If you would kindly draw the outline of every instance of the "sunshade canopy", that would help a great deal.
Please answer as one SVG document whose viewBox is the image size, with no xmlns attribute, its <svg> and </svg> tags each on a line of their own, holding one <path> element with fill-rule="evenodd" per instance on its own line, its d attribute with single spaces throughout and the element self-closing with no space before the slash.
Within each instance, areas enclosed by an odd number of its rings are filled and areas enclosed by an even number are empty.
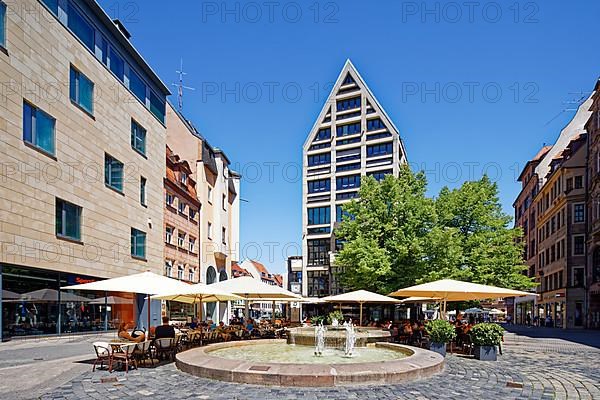
<svg viewBox="0 0 600 400">
<path fill-rule="evenodd" d="M 468 309 L 467 309 L 462 313 L 467 314 L 481 314 L 485 312 L 482 309 L 478 308 L 470 308 Z"/>
<path fill-rule="evenodd" d="M 487 312 L 491 315 L 502 315 L 507 314 L 503 311 L 495 308 L 490 310 Z"/>
<path fill-rule="evenodd" d="M 110 305 L 129 304 L 133 304 L 133 299 L 116 296 L 106 296 L 108 297 L 103 297 L 95 299 L 89 302 L 91 304 L 105 305 L 104 304 Z"/>
<path fill-rule="evenodd" d="M 38 302 L 57 302 L 59 299 L 59 293 L 56 289 L 46 288 L 21 294 L 19 298 L 24 301 Z M 88 298 L 69 293 L 61 293 L 60 298 L 61 302 L 88 302 L 92 300 Z"/>
<path fill-rule="evenodd" d="M 289 300 L 296 301 L 302 299 L 302 296 L 293 293 L 276 285 L 270 285 L 252 277 L 248 277 L 246 276 L 223 281 L 209 285 L 216 290 L 220 290 L 227 293 L 232 293 L 246 300 L 259 300 L 282 301 Z"/>
<path fill-rule="evenodd" d="M 190 304 L 204 302 L 217 302 L 233 300 L 242 300 L 242 297 L 224 291 L 211 285 L 201 284 L 195 284 L 179 290 L 167 292 L 162 292 L 151 297 L 154 299 L 167 300 Z"/>
<path fill-rule="evenodd" d="M 364 290 L 359 290 L 355 291 L 337 295 L 325 297 L 321 299 L 326 302 L 333 303 L 398 303 L 401 301 L 396 299 L 386 296 Z"/>
<path fill-rule="evenodd" d="M 147 294 L 155 294 L 168 291 L 184 290 L 190 286 L 189 284 L 170 278 L 147 271 L 146 272 L 104 280 L 72 286 L 62 287 L 61 290 L 69 289 L 99 291 L 108 291 Z"/>
<path fill-rule="evenodd" d="M 2 299 L 5 300 L 11 300 L 18 299 L 20 298 L 20 294 L 10 291 L 2 289 Z"/>
<path fill-rule="evenodd" d="M 492 298 L 517 297 L 530 295 L 533 293 L 466 282 L 448 279 L 445 279 L 414 286 L 398 290 L 390 294 L 390 296 L 402 297 L 403 296 L 420 296 L 434 298 L 438 298 L 443 301 L 459 301 L 476 300 Z"/>
<path fill-rule="evenodd" d="M 435 303 L 440 301 L 440 299 L 433 298 L 427 297 L 409 297 L 404 299 L 400 300 L 400 302 L 405 303 Z"/>
</svg>

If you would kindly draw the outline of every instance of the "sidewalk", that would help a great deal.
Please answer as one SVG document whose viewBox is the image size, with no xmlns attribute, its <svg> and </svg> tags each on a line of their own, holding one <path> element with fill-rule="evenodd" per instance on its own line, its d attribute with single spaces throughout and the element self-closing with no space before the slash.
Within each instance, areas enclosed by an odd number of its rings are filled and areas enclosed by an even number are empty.
<svg viewBox="0 0 600 400">
<path fill-rule="evenodd" d="M 509 334 L 507 335 L 506 339 L 509 340 L 511 336 L 518 335 L 517 340 L 522 341 L 528 339 L 536 339 L 537 342 L 551 340 L 560 340 L 568 342 L 580 344 L 596 348 L 600 348 L 600 331 L 596 330 L 573 329 L 550 328 L 519 325 L 508 325 L 504 324 L 503 326 Z"/>
</svg>

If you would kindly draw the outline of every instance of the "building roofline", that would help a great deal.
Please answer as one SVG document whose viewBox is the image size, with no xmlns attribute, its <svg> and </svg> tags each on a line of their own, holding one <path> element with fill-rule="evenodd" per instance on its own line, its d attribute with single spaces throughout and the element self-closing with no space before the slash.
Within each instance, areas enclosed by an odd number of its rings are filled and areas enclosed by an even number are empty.
<svg viewBox="0 0 600 400">
<path fill-rule="evenodd" d="M 113 35 L 119 43 L 138 64 L 143 71 L 152 81 L 157 87 L 163 91 L 163 94 L 167 96 L 171 94 L 169 89 L 154 70 L 133 45 L 130 41 L 109 16 L 104 9 L 100 6 L 96 0 L 82 0 L 92 11 L 95 15 Z"/>
</svg>

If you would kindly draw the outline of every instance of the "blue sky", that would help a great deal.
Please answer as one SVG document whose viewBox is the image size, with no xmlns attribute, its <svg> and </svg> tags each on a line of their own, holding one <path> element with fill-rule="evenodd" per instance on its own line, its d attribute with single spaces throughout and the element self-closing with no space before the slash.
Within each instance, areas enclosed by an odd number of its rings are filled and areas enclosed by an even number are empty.
<svg viewBox="0 0 600 400">
<path fill-rule="evenodd" d="M 186 84 L 197 89 L 186 93 L 184 111 L 214 146 L 222 147 L 244 177 L 242 188 L 241 231 L 242 257 L 258 258 L 276 273 L 285 271 L 285 256 L 299 252 L 301 237 L 301 168 L 303 143 L 346 59 L 350 58 L 399 129 L 414 169 L 426 169 L 432 196 L 444 185 L 455 187 L 465 180 L 479 178 L 485 171 L 499 183 L 504 209 L 512 214 L 512 201 L 520 189 L 516 179 L 525 162 L 545 143 L 552 143 L 574 112 L 571 102 L 580 99 L 580 92 L 590 92 L 599 74 L 600 56 L 596 41 L 600 2 L 593 0 L 495 1 L 463 2 L 439 1 L 292 1 L 254 2 L 178 0 L 170 2 L 160 1 L 100 0 L 110 16 L 121 19 L 132 34 L 132 42 L 168 85 L 176 81 L 180 58 L 185 59 Z"/>
</svg>

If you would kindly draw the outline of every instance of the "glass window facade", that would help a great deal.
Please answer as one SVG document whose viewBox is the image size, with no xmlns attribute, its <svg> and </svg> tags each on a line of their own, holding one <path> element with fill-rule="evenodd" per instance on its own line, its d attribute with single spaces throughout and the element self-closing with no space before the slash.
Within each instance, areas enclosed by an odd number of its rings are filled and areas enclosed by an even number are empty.
<svg viewBox="0 0 600 400">
<path fill-rule="evenodd" d="M 336 107 L 337 111 L 343 111 L 358 108 L 361 106 L 361 97 L 359 96 L 355 97 L 338 101 L 337 102 Z"/>
<path fill-rule="evenodd" d="M 378 181 L 382 181 L 384 179 L 385 175 L 388 175 L 393 173 L 393 170 L 387 170 L 383 171 L 380 171 L 370 172 L 369 171 L 368 176 L 372 176 L 374 178 Z"/>
<path fill-rule="evenodd" d="M 583 223 L 585 220 L 585 205 L 583 204 L 575 204 L 573 207 L 573 222 L 576 223 Z"/>
<path fill-rule="evenodd" d="M 360 175 L 352 175 L 348 176 L 340 177 L 336 178 L 336 190 L 342 190 L 361 187 L 360 186 L 360 179 L 361 179 Z"/>
<path fill-rule="evenodd" d="M 330 239 L 307 239 L 308 253 L 308 261 L 307 265 L 313 266 L 314 265 L 329 265 Z"/>
<path fill-rule="evenodd" d="M 145 206 L 146 204 L 147 206 L 146 200 L 147 196 L 146 195 L 146 186 L 147 182 L 146 178 L 142 177 L 140 177 L 140 203 Z"/>
<path fill-rule="evenodd" d="M 361 164 L 359 161 L 358 163 L 354 163 L 341 165 L 337 165 L 336 168 L 336 172 L 340 172 L 354 170 L 359 169 L 361 168 Z"/>
<path fill-rule="evenodd" d="M 340 193 L 336 194 L 336 200 L 344 200 L 356 198 L 358 197 L 358 192 L 348 192 L 344 193 Z"/>
<path fill-rule="evenodd" d="M 145 155 L 146 145 L 146 130 L 142 126 L 132 119 L 131 124 L 131 145 L 133 149 L 134 149 L 143 155 Z"/>
<path fill-rule="evenodd" d="M 2 338 L 66 333 L 89 332 L 116 329 L 121 321 L 134 321 L 134 300 L 132 294 L 115 292 L 102 293 L 86 291 L 60 291 L 60 287 L 99 280 L 93 277 L 10 265 L 0 264 L 0 273 L 2 277 L 1 297 L 2 317 Z"/>
<path fill-rule="evenodd" d="M 359 137 L 354 137 L 354 138 L 339 140 L 336 141 L 336 145 L 339 146 L 355 143 L 357 143 L 361 141 L 361 138 Z"/>
<path fill-rule="evenodd" d="M 129 88 L 133 93 L 141 102 L 145 104 L 146 100 L 146 86 L 142 79 L 134 71 L 130 69 L 129 76 Z"/>
<path fill-rule="evenodd" d="M 381 119 L 378 118 L 376 119 L 367 120 L 367 131 L 373 131 L 375 130 L 386 129 L 386 127 L 381 120 Z"/>
<path fill-rule="evenodd" d="M 122 83 L 124 81 L 125 71 L 125 64 L 121 56 L 114 50 L 111 46 L 109 54 L 109 68 Z"/>
<path fill-rule="evenodd" d="M 80 12 L 74 5 L 73 2 L 68 2 L 68 27 L 92 52 L 95 52 L 95 30 L 93 26 Z"/>
<path fill-rule="evenodd" d="M 331 138 L 331 128 L 321 128 L 317 133 L 314 140 L 315 142 L 320 141 L 326 140 Z"/>
<path fill-rule="evenodd" d="M 89 113 L 93 115 L 93 105 L 94 83 L 79 71 L 71 66 L 70 73 L 70 100 L 79 106 Z"/>
<path fill-rule="evenodd" d="M 321 153 L 323 154 L 312 155 L 308 156 L 308 166 L 314 166 L 321 165 L 330 164 L 331 160 L 331 154 L 329 153 Z"/>
<path fill-rule="evenodd" d="M 313 225 L 330 224 L 330 207 L 318 207 L 316 208 L 307 208 L 308 220 L 308 225 Z"/>
<path fill-rule="evenodd" d="M 134 228 L 131 228 L 131 255 L 135 257 L 145 259 L 146 253 L 146 233 L 142 231 L 138 230 Z"/>
<path fill-rule="evenodd" d="M 368 146 L 367 149 L 367 157 L 373 157 L 391 154 L 393 153 L 393 144 L 391 143 L 384 143 L 380 144 L 377 144 Z"/>
<path fill-rule="evenodd" d="M 330 180 L 328 179 L 324 179 L 320 180 L 308 181 L 308 193 L 311 193 L 326 192 L 330 191 Z"/>
<path fill-rule="evenodd" d="M 23 140 L 28 143 L 51 155 L 55 155 L 55 124 L 56 122 L 54 118 L 29 103 L 24 101 L 23 106 Z"/>
<path fill-rule="evenodd" d="M 0 2 L 0 46 L 5 47 L 6 47 L 6 13 L 7 7 L 5 3 L 1 1 Z"/>
<path fill-rule="evenodd" d="M 55 14 L 58 14 L 58 0 L 42 0 L 45 5 Z"/>
<path fill-rule="evenodd" d="M 105 184 L 110 187 L 120 192 L 124 191 L 123 190 L 123 163 L 122 163 L 108 154 L 105 154 Z"/>
<path fill-rule="evenodd" d="M 343 206 L 341 205 L 336 205 L 336 222 L 341 222 L 343 221 L 343 217 L 346 217 L 346 219 L 354 219 L 354 216 L 346 211 L 343 210 Z"/>
<path fill-rule="evenodd" d="M 353 134 L 357 134 L 361 132 L 361 126 L 360 122 L 356 123 L 338 126 L 336 128 L 336 133 L 338 137 L 343 136 L 351 135 Z"/>
<path fill-rule="evenodd" d="M 81 222 L 82 208 L 76 205 L 61 199 L 57 198 L 55 206 L 55 230 L 58 237 L 66 238 L 79 241 L 81 240 Z"/>
<path fill-rule="evenodd" d="M 323 297 L 329 295 L 329 271 L 307 271 L 307 275 L 308 297 Z"/>
</svg>

